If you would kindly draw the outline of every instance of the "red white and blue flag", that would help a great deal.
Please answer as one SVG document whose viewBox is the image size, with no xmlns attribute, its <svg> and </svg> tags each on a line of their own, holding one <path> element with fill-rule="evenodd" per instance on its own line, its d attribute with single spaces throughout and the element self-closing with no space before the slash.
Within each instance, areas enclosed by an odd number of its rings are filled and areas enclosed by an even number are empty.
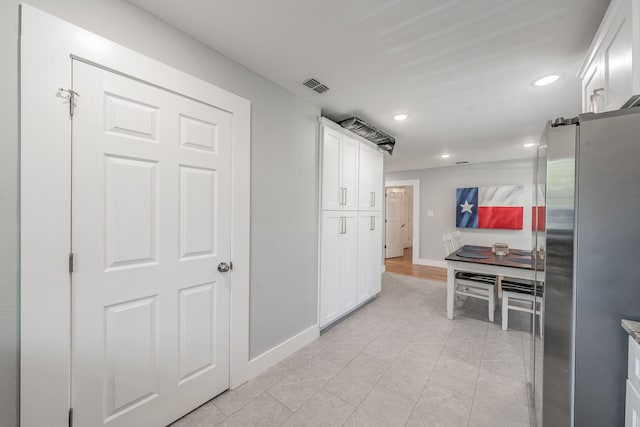
<svg viewBox="0 0 640 427">
<path fill-rule="evenodd" d="M 510 186 L 499 186 L 477 187 L 458 188 L 456 192 L 456 227 L 461 228 L 519 229 L 523 229 L 523 214 L 524 190 L 522 185 L 514 185 Z"/>
</svg>

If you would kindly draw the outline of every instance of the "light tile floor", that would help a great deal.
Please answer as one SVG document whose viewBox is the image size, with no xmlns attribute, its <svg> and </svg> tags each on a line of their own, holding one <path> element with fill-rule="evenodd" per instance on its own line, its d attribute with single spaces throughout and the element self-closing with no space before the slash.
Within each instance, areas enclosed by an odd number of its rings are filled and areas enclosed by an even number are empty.
<svg viewBox="0 0 640 427">
<path fill-rule="evenodd" d="M 444 283 L 386 273 L 383 277 L 383 290 L 379 297 L 322 335 L 316 340 L 266 372 L 235 390 L 226 392 L 174 423 L 174 427 L 244 426 L 350 426 L 479 426 L 506 427 L 529 426 L 529 415 L 525 363 L 529 358 L 530 339 L 525 330 L 529 323 L 526 316 L 511 312 L 509 331 L 501 331 L 499 309 L 492 325 L 486 319 L 486 302 L 475 299 L 458 300 L 454 320 L 446 320 L 446 288 Z"/>
</svg>

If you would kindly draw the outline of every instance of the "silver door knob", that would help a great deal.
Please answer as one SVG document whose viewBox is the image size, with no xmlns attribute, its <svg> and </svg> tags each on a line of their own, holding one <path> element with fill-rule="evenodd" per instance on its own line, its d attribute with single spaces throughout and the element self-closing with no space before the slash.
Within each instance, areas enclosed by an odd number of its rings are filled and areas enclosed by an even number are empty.
<svg viewBox="0 0 640 427">
<path fill-rule="evenodd" d="M 224 273 L 224 272 L 228 272 L 230 269 L 229 265 L 225 262 L 221 262 L 217 267 L 218 271 Z"/>
</svg>

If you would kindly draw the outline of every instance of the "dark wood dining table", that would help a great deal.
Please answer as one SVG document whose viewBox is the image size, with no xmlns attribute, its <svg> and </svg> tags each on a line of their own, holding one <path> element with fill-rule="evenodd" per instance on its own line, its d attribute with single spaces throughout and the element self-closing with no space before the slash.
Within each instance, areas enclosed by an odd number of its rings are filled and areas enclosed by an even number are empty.
<svg viewBox="0 0 640 427">
<path fill-rule="evenodd" d="M 488 246 L 466 245 L 445 257 L 447 265 L 447 318 L 453 319 L 455 295 L 455 275 L 457 271 L 485 274 L 544 282 L 544 272 L 540 267 L 539 261 L 537 270 L 534 264 L 535 260 L 532 256 L 530 250 L 518 249 L 510 249 L 508 255 L 504 256 L 495 255 Z"/>
</svg>

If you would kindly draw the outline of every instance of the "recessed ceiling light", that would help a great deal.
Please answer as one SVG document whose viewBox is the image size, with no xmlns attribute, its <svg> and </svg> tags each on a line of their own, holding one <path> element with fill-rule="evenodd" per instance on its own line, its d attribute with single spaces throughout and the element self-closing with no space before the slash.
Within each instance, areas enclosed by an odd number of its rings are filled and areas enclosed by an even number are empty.
<svg viewBox="0 0 640 427">
<path fill-rule="evenodd" d="M 397 121 L 403 121 L 407 119 L 408 117 L 408 115 L 406 114 L 398 114 L 394 116 L 393 115 L 393 119 Z"/>
<path fill-rule="evenodd" d="M 444 159 L 449 158 L 450 156 L 450 154 L 442 154 L 440 157 Z"/>
<path fill-rule="evenodd" d="M 528 143 L 522 144 L 523 147 L 528 148 L 536 146 L 537 144 L 533 142 Z"/>
<path fill-rule="evenodd" d="M 545 86 L 550 84 L 558 80 L 561 76 L 558 74 L 553 74 L 541 78 L 534 81 L 533 84 L 536 86 Z"/>
</svg>

